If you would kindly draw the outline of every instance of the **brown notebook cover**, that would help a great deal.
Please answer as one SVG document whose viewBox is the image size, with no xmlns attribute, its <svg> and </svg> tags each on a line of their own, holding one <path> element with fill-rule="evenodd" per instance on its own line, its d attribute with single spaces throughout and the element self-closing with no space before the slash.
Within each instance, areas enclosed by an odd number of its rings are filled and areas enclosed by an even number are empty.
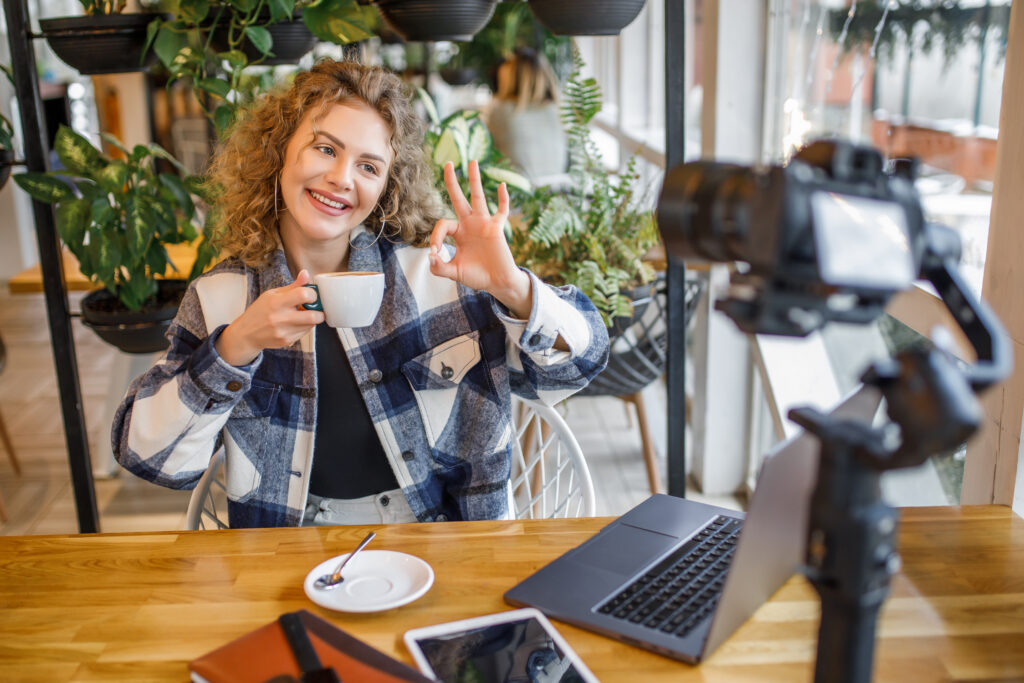
<svg viewBox="0 0 1024 683">
<path fill-rule="evenodd" d="M 213 683 L 264 683 L 278 676 L 292 676 L 297 682 L 301 677 L 300 668 L 277 620 L 276 620 L 188 663 L 194 681 Z M 344 683 L 433 683 L 431 679 L 305 610 L 298 613 L 323 667 L 332 667 Z"/>
</svg>

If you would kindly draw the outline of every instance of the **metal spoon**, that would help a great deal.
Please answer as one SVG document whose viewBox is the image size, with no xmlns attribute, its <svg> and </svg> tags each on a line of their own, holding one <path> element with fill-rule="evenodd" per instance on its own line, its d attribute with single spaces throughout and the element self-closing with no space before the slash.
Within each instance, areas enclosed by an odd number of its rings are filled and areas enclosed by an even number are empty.
<svg viewBox="0 0 1024 683">
<path fill-rule="evenodd" d="M 341 584 L 344 580 L 341 573 L 346 564 L 360 552 L 375 536 L 375 532 L 370 532 L 361 542 L 338 566 L 333 573 L 324 575 L 316 579 L 314 584 L 317 589 L 326 590 L 330 590 Z"/>
</svg>

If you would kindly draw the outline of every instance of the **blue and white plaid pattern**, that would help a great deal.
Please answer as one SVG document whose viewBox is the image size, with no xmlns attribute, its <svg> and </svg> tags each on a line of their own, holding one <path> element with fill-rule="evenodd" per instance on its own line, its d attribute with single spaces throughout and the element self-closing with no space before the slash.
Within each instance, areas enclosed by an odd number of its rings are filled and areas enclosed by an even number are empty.
<svg viewBox="0 0 1024 683">
<path fill-rule="evenodd" d="M 356 237 L 349 270 L 385 272 L 386 289 L 380 313 L 370 328 L 337 329 L 382 445 L 409 504 L 420 521 L 507 518 L 507 484 L 510 466 L 511 392 L 553 404 L 579 390 L 606 365 L 608 350 L 607 331 L 591 302 L 574 287 L 552 288 L 530 274 L 533 284 L 533 310 L 529 321 L 514 320 L 492 297 L 430 274 L 427 250 L 372 240 L 365 232 Z M 168 335 L 172 344 L 164 357 L 131 384 L 114 420 L 111 443 L 119 463 L 138 476 L 172 488 L 193 488 L 220 442 L 225 445 L 230 524 L 234 527 L 300 525 L 308 489 L 316 421 L 331 417 L 317 414 L 314 330 L 288 349 L 266 349 L 249 367 L 233 367 L 220 358 L 213 347 L 220 331 L 266 290 L 293 282 L 282 251 L 277 251 L 266 268 L 252 269 L 233 259 L 225 261 L 191 284 Z M 568 343 L 570 353 L 552 348 L 559 335 Z M 345 444 L 339 443 L 338 457 L 345 456 Z"/>
</svg>

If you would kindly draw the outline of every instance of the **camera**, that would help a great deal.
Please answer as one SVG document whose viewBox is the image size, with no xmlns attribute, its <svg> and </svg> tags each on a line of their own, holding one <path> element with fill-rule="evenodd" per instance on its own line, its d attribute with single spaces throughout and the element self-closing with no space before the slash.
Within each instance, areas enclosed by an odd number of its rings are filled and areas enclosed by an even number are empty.
<svg viewBox="0 0 1024 683">
<path fill-rule="evenodd" d="M 736 263 L 728 296 L 715 304 L 746 332 L 803 337 L 830 321 L 866 323 L 880 316 L 892 295 L 910 286 L 919 274 L 924 246 L 925 223 L 914 183 L 917 162 L 904 159 L 887 166 L 879 150 L 847 141 L 819 140 L 799 150 L 786 165 L 755 167 L 705 161 L 685 163 L 667 172 L 657 207 L 657 220 L 668 254 L 675 259 Z"/>
</svg>

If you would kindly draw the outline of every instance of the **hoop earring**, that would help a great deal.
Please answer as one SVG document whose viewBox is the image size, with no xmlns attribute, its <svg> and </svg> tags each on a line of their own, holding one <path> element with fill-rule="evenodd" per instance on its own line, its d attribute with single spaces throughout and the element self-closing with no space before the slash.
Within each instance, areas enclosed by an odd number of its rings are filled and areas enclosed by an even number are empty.
<svg viewBox="0 0 1024 683">
<path fill-rule="evenodd" d="M 387 219 L 382 206 L 379 206 L 381 214 L 381 225 L 379 230 L 371 243 L 362 247 L 356 247 L 352 241 L 352 233 L 350 233 L 349 241 L 350 247 L 356 250 L 361 250 L 366 249 L 374 245 L 383 234 Z"/>
</svg>

